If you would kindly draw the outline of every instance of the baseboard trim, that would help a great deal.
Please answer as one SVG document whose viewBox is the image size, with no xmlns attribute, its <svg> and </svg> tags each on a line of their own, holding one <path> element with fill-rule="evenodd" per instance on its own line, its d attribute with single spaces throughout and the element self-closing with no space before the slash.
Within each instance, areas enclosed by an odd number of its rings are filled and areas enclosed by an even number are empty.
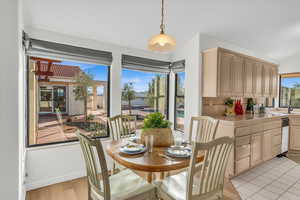
<svg viewBox="0 0 300 200">
<path fill-rule="evenodd" d="M 30 182 L 25 182 L 26 187 L 26 191 L 30 191 L 31 190 L 36 189 L 47 186 L 54 184 L 68 181 L 82 177 L 86 176 L 86 175 L 85 171 L 77 171 L 79 172 L 74 172 L 67 174 L 63 176 L 51 178 L 45 180 L 41 180 Z"/>
</svg>

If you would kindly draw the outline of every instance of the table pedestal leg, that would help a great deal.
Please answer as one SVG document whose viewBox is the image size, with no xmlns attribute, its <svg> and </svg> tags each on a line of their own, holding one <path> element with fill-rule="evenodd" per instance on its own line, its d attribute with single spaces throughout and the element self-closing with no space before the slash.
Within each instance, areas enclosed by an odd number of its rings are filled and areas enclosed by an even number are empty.
<svg viewBox="0 0 300 200">
<path fill-rule="evenodd" d="M 148 183 L 152 183 L 153 173 L 152 172 L 148 172 L 147 175 L 147 179 Z"/>
<path fill-rule="evenodd" d="M 161 180 L 165 179 L 165 172 L 160 172 L 159 176 L 160 174 L 159 179 Z"/>
</svg>

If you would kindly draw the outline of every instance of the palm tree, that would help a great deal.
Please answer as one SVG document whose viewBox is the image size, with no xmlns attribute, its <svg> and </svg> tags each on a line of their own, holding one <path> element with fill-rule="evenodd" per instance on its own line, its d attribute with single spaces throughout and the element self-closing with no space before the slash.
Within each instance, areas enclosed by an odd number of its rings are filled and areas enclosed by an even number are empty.
<svg viewBox="0 0 300 200">
<path fill-rule="evenodd" d="M 95 84 L 93 78 L 93 76 L 85 73 L 83 72 L 79 72 L 76 76 L 76 86 L 73 91 L 75 96 L 75 100 L 80 100 L 84 101 L 84 116 L 86 121 L 88 118 L 87 112 L 87 108 L 88 96 L 89 96 L 88 92 L 88 88 L 93 86 Z"/>
<path fill-rule="evenodd" d="M 128 101 L 129 114 L 131 115 L 132 113 L 132 108 L 131 101 L 135 99 L 136 97 L 135 91 L 134 90 L 134 86 L 132 82 L 128 82 L 130 83 L 125 83 L 123 88 L 122 91 L 122 100 L 127 101 Z"/>
</svg>

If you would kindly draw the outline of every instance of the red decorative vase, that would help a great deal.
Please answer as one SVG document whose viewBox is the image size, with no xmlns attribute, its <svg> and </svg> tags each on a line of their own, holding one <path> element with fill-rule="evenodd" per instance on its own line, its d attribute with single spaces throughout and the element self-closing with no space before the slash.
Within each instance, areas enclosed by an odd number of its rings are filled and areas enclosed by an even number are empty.
<svg viewBox="0 0 300 200">
<path fill-rule="evenodd" d="M 235 106 L 234 110 L 235 110 L 236 115 L 243 115 L 244 112 L 243 109 L 241 102 L 241 100 L 237 100 Z"/>
</svg>

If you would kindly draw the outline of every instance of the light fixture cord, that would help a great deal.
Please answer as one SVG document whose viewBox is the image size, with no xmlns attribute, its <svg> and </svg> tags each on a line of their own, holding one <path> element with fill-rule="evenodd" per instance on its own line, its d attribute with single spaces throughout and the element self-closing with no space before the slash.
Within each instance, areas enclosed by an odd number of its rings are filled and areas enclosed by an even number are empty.
<svg viewBox="0 0 300 200">
<path fill-rule="evenodd" d="M 164 20 L 164 0 L 162 0 L 161 11 L 161 25 L 160 26 L 161 32 L 159 33 L 164 34 L 164 27 L 165 29 Z"/>
</svg>

